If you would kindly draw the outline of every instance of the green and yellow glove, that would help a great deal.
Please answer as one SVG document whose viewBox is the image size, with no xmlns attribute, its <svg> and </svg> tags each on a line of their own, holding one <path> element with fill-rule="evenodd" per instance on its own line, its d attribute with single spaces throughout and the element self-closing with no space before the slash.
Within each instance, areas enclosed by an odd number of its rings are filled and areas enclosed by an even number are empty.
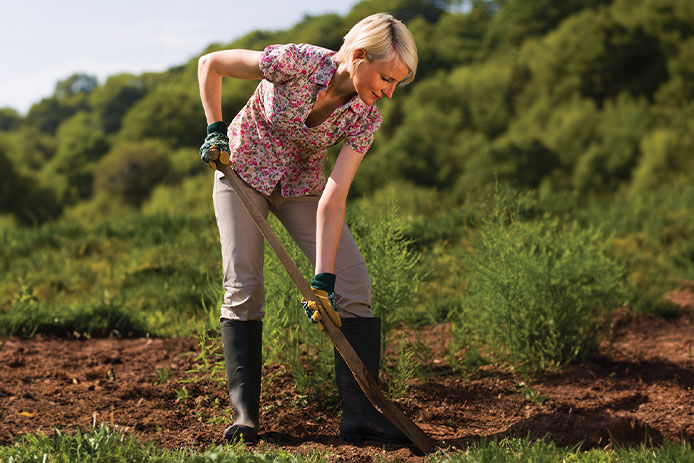
<svg viewBox="0 0 694 463">
<path fill-rule="evenodd" d="M 321 303 L 326 313 L 335 325 L 339 328 L 342 324 L 338 314 L 334 299 L 334 287 L 336 279 L 336 275 L 329 273 L 320 273 L 311 278 L 311 288 L 314 294 Z M 324 331 L 324 327 L 321 321 L 321 315 L 316 305 L 316 301 L 308 301 L 302 298 L 301 302 L 308 317 L 312 322 L 317 324 L 320 331 Z"/>
<path fill-rule="evenodd" d="M 227 134 L 227 125 L 222 121 L 218 121 L 207 126 L 207 135 L 203 144 L 200 149 L 200 156 L 202 160 L 212 168 L 216 170 L 218 167 L 217 162 L 228 166 L 230 163 L 230 157 L 229 140 Z"/>
</svg>

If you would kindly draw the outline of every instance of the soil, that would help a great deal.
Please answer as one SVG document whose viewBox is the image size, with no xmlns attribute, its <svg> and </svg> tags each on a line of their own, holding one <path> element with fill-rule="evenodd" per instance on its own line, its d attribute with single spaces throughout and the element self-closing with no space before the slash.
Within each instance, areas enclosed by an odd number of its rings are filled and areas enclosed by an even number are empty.
<svg viewBox="0 0 694 463">
<path fill-rule="evenodd" d="M 667 297 L 681 307 L 679 316 L 669 319 L 624 313 L 612 320 L 611 337 L 600 345 L 599 352 L 586 363 L 545 377 L 528 380 L 491 364 L 465 374 L 452 372 L 444 353 L 449 327 L 444 324 L 424 327 L 412 333 L 430 349 L 431 371 L 425 380 L 414 380 L 405 399 L 397 401 L 403 412 L 444 449 L 459 450 L 485 437 L 528 436 L 536 440 L 546 435 L 558 445 L 582 445 L 586 448 L 639 444 L 647 437 L 654 446 L 666 440 L 694 442 L 694 283 L 689 283 Z M 40 432 L 50 435 L 56 427 L 69 432 L 77 427 L 85 429 L 94 424 L 106 423 L 142 440 L 155 442 L 165 447 L 202 449 L 221 443 L 220 435 L 229 422 L 228 399 L 218 386 L 209 381 L 178 382 L 190 377 L 199 349 L 196 339 L 70 339 L 36 336 L 30 339 L 8 338 L 0 346 L 0 444 L 8 444 L 22 434 Z M 292 379 L 281 365 L 266 367 L 261 402 L 261 441 L 248 446 L 257 452 L 277 448 L 299 453 L 330 452 L 335 460 L 357 462 L 384 459 L 388 461 L 426 461 L 411 447 L 368 442 L 357 444 L 341 443 L 338 438 L 339 412 L 336 400 L 320 404 L 296 393 Z M 169 379 L 162 382 L 157 372 L 170 371 Z M 183 385 L 189 393 L 186 399 L 180 396 Z"/>
</svg>

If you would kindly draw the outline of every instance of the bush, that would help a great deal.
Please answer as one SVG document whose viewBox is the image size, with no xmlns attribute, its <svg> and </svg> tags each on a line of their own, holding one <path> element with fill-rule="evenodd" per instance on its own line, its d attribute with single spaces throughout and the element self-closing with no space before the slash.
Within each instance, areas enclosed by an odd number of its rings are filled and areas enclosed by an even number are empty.
<svg viewBox="0 0 694 463">
<path fill-rule="evenodd" d="M 331 381 L 333 370 L 333 349 L 328 339 L 308 320 L 300 303 L 301 296 L 273 251 L 266 244 L 264 254 L 265 304 L 264 308 L 265 314 L 263 327 L 265 343 L 265 362 L 269 363 L 278 362 L 286 366 L 295 381 L 298 392 L 316 398 L 325 397 L 332 388 L 327 386 Z M 306 277 L 313 275 L 313 266 L 291 238 L 286 230 L 274 216 L 269 216 L 270 224 L 294 261 Z"/>
<path fill-rule="evenodd" d="M 403 237 L 404 223 L 397 215 L 397 208 L 392 200 L 381 210 L 369 209 L 362 205 L 355 205 L 348 216 L 348 222 L 365 261 L 372 281 L 372 312 L 382 319 L 382 339 L 398 322 L 409 322 L 418 318 L 411 306 L 414 296 L 423 277 L 418 257 L 408 250 L 408 241 Z M 286 365 L 295 380 L 299 392 L 308 393 L 310 397 L 320 397 L 333 390 L 324 386 L 332 382 L 333 368 L 333 347 L 326 337 L 309 322 L 299 303 L 301 297 L 273 252 L 266 245 L 265 254 L 265 290 L 266 296 L 264 326 L 266 345 L 266 362 L 278 361 Z M 313 267 L 277 220 L 271 217 L 271 224 L 292 258 L 306 276 L 313 275 Z"/>
<path fill-rule="evenodd" d="M 611 251 L 626 266 L 628 274 L 628 295 L 627 302 L 632 310 L 639 312 L 671 314 L 675 307 L 663 298 L 667 292 L 678 287 L 681 280 L 694 278 L 694 257 L 691 237 L 694 232 L 694 187 L 686 174 L 681 177 L 670 177 L 669 181 L 658 188 L 651 188 L 647 193 L 632 189 L 610 198 L 592 197 L 586 207 L 578 210 L 575 215 L 585 224 L 599 224 L 605 230 L 615 235 Z"/>
<path fill-rule="evenodd" d="M 395 196 L 389 196 L 382 202 L 360 202 L 349 211 L 348 220 L 356 242 L 365 261 L 372 283 L 372 311 L 374 315 L 381 318 L 382 340 L 399 322 L 412 323 L 421 320 L 421 315 L 414 312 L 412 304 L 417 291 L 425 276 L 420 265 L 420 256 L 409 249 L 413 242 L 405 237 L 406 222 L 399 214 Z"/>
<path fill-rule="evenodd" d="M 469 273 L 469 281 L 461 315 L 454 328 L 455 338 L 454 348 L 477 343 L 487 349 L 496 360 L 506 361 L 518 369 L 533 373 L 556 368 L 585 359 L 597 346 L 599 325 L 598 316 L 621 302 L 623 267 L 607 255 L 611 241 L 594 229 L 579 230 L 576 224 L 563 227 L 556 221 L 521 222 L 513 213 L 497 209 L 481 230 L 482 234 L 466 257 L 466 266 Z"/>
</svg>

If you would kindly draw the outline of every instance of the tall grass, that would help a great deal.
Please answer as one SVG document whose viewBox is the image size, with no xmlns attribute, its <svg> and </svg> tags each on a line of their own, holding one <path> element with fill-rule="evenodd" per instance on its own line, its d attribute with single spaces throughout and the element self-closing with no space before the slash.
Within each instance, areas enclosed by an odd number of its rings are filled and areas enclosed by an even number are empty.
<svg viewBox="0 0 694 463">
<path fill-rule="evenodd" d="M 132 211 L 123 217 L 104 217 L 98 222 L 86 223 L 65 219 L 35 227 L 4 227 L 0 233 L 0 324 L 0 333 L 28 335 L 34 332 L 65 334 L 76 330 L 84 334 L 98 336 L 117 330 L 123 334 L 190 335 L 195 333 L 205 305 L 215 302 L 203 290 L 211 278 L 219 279 L 219 246 L 213 216 L 206 214 L 192 216 L 157 213 L 145 215 Z M 99 320 L 89 321 L 97 312 Z"/>
</svg>

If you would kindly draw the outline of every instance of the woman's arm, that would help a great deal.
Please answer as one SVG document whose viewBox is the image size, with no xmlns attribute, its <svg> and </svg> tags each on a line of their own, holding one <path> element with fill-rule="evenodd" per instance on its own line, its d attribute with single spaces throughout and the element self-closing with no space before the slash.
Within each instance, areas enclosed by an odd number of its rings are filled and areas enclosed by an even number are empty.
<svg viewBox="0 0 694 463">
<path fill-rule="evenodd" d="M 208 124 L 222 120 L 221 95 L 221 85 L 222 77 L 232 77 L 251 80 L 260 80 L 264 77 L 259 68 L 260 59 L 262 52 L 242 49 L 234 49 L 215 52 L 200 57 L 198 64 L 198 78 L 202 103 Z"/>
<path fill-rule="evenodd" d="M 351 184 L 360 163 L 364 155 L 352 149 L 346 145 L 343 145 L 318 204 L 316 228 L 316 266 L 315 273 L 335 273 L 335 261 L 339 244 L 343 229 L 347 195 Z"/>
</svg>

